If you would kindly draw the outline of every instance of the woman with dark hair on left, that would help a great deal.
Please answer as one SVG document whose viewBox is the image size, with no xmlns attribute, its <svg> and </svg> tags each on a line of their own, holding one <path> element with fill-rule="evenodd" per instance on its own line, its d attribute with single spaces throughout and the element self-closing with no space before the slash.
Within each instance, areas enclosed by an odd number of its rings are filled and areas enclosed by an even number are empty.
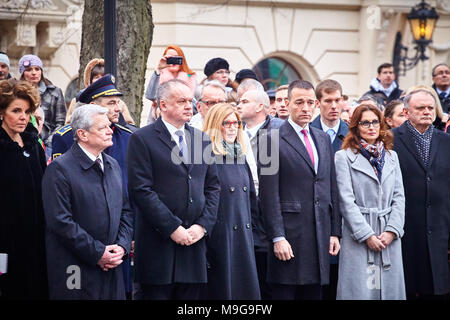
<svg viewBox="0 0 450 320">
<path fill-rule="evenodd" d="M 335 160 L 340 209 L 343 219 L 338 279 L 337 300 L 402 300 L 406 299 L 401 247 L 401 238 L 404 232 L 405 199 L 401 171 L 397 154 L 393 149 L 393 135 L 386 127 L 380 110 L 376 106 L 362 104 L 355 109 L 350 120 L 349 132 L 343 142 L 342 149 L 335 154 Z"/>
<path fill-rule="evenodd" d="M 36 129 L 30 121 L 30 117 L 39 105 L 40 99 L 38 91 L 28 82 L 11 79 L 0 81 L 0 202 L 2 207 L 0 211 L 0 253 L 7 253 L 7 272 L 0 275 L 0 299 L 47 299 L 48 295 L 44 232 L 45 228 L 41 189 L 41 183 L 46 164 L 44 152 L 38 141 L 38 134 Z"/>
</svg>

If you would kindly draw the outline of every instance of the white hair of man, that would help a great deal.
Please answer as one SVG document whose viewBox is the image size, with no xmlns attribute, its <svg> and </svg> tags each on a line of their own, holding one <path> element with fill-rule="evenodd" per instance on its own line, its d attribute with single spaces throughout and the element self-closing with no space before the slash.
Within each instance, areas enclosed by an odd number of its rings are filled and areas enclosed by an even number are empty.
<svg viewBox="0 0 450 320">
<path fill-rule="evenodd" d="M 75 109 L 71 117 L 71 125 L 75 141 L 78 141 L 77 131 L 80 129 L 84 130 L 89 131 L 94 123 L 94 116 L 103 114 L 107 115 L 108 109 L 104 107 L 94 104 L 85 104 Z"/>
<path fill-rule="evenodd" d="M 252 95 L 254 97 L 256 105 L 257 104 L 262 104 L 266 113 L 266 115 L 270 107 L 270 99 L 268 95 L 265 91 L 257 90 L 250 90 L 245 93 Z"/>
<path fill-rule="evenodd" d="M 253 90 L 263 91 L 264 93 L 264 88 L 262 84 L 258 81 L 254 79 L 247 79 L 243 81 L 242 81 L 239 86 L 238 85 L 237 92 L 239 97 L 242 97 L 243 94 L 248 91 Z"/>
<path fill-rule="evenodd" d="M 205 88 L 211 86 L 211 87 L 215 87 L 221 89 L 226 95 L 226 89 L 225 87 L 220 81 L 216 80 L 209 80 L 211 81 L 206 81 L 204 85 L 202 86 L 201 91 L 201 96 L 203 96 L 203 92 Z"/>
<path fill-rule="evenodd" d="M 403 101 L 406 109 L 409 109 L 409 103 L 413 95 L 420 93 L 425 93 L 429 95 L 433 98 L 434 102 L 434 106 L 436 109 L 437 101 L 434 95 L 429 91 L 423 89 L 419 89 L 414 91 L 413 91 L 405 96 Z"/>
</svg>

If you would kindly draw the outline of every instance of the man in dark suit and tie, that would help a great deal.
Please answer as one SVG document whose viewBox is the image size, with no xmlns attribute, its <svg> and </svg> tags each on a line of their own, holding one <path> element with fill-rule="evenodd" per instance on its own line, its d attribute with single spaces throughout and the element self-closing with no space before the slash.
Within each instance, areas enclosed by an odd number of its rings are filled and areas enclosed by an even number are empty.
<svg viewBox="0 0 450 320">
<path fill-rule="evenodd" d="M 343 104 L 342 89 L 341 85 L 336 81 L 331 79 L 327 79 L 322 81 L 316 86 L 315 91 L 318 102 L 318 106 L 320 109 L 320 115 L 313 120 L 310 125 L 323 131 L 329 135 L 333 148 L 334 153 L 341 149 L 341 146 L 344 139 L 348 132 L 348 126 L 344 121 L 340 120 L 340 116 Z M 339 256 L 330 255 L 330 285 L 323 288 L 324 299 L 329 300 L 335 300 L 336 298 L 338 270 L 338 262 Z"/>
<path fill-rule="evenodd" d="M 128 178 L 130 199 L 136 208 L 135 259 L 136 280 L 141 286 L 143 299 L 199 299 L 202 287 L 207 281 L 207 269 L 205 236 L 211 231 L 216 221 L 220 192 L 217 169 L 211 151 L 204 151 L 210 143 L 209 138 L 202 132 L 185 124 L 192 118 L 192 94 L 189 88 L 183 81 L 175 79 L 159 85 L 157 97 L 161 112 L 161 116 L 156 122 L 137 131 L 131 136 L 128 149 Z"/>
<path fill-rule="evenodd" d="M 322 130 L 330 136 L 334 152 L 336 152 L 341 149 L 342 142 L 348 132 L 348 126 L 344 121 L 340 120 L 340 116 L 342 109 L 343 98 L 342 95 L 342 86 L 336 81 L 331 79 L 327 79 L 320 82 L 316 87 L 315 92 L 318 102 L 318 106 L 320 109 L 320 115 L 315 118 L 311 123 L 311 126 Z"/>
<path fill-rule="evenodd" d="M 268 149 L 272 164 L 278 162 L 278 170 L 273 174 L 264 174 L 261 169 L 260 184 L 260 195 L 263 214 L 266 224 L 267 235 L 271 242 L 271 250 L 273 254 L 268 255 L 267 281 L 272 284 L 272 298 L 277 300 L 306 299 L 322 299 L 321 286 L 329 283 L 329 254 L 337 255 L 340 248 L 338 239 L 341 235 L 341 218 L 339 214 L 333 151 L 329 136 L 324 132 L 309 125 L 317 101 L 313 87 L 308 81 L 296 80 L 289 85 L 288 94 L 288 105 L 290 116 L 280 128 L 279 139 L 271 131 Z"/>
<path fill-rule="evenodd" d="M 403 262 L 407 299 L 443 299 L 450 291 L 449 279 L 448 250 L 450 223 L 450 179 L 449 175 L 450 167 L 449 157 L 450 153 L 450 135 L 438 130 L 432 125 L 436 112 L 436 98 L 427 90 L 416 90 L 405 96 L 404 103 L 404 111 L 408 119 L 401 126 L 394 129 L 394 149 L 397 153 L 400 161 L 406 200 L 404 236 L 402 240 L 402 246 Z"/>
</svg>

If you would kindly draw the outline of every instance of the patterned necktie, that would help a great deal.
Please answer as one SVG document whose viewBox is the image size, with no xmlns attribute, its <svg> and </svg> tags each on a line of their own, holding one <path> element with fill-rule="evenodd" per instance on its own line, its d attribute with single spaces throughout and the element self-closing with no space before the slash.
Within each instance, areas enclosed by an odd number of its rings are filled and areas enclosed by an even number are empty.
<svg viewBox="0 0 450 320">
<path fill-rule="evenodd" d="M 95 162 L 99 169 L 103 172 L 102 162 L 100 158 L 96 158 Z"/>
<path fill-rule="evenodd" d="M 441 92 L 439 95 L 440 100 L 444 100 L 446 98 L 447 94 L 446 92 Z"/>
<path fill-rule="evenodd" d="M 332 143 L 334 142 L 335 135 L 335 131 L 332 129 L 328 129 L 326 133 L 328 134 L 330 138 Z"/>
<path fill-rule="evenodd" d="M 184 160 L 182 161 L 186 161 L 186 149 L 184 139 L 183 140 L 184 135 L 182 130 L 178 130 L 174 133 L 178 136 L 178 145 L 180 150 L 179 152 L 179 156 Z"/>
<path fill-rule="evenodd" d="M 306 147 L 308 153 L 311 159 L 314 168 L 315 165 L 313 149 L 308 137 L 308 131 L 305 129 L 301 130 L 302 135 L 303 134 Z"/>
</svg>

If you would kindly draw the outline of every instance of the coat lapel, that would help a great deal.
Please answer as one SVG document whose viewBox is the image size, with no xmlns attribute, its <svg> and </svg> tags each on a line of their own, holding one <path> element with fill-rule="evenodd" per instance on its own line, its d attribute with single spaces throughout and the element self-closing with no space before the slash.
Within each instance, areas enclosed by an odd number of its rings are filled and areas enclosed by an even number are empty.
<svg viewBox="0 0 450 320">
<path fill-rule="evenodd" d="M 385 157 L 385 162 L 382 171 L 381 184 L 383 184 L 386 179 L 390 174 L 394 172 L 395 166 L 395 162 L 390 152 L 386 150 Z"/>
<path fill-rule="evenodd" d="M 427 170 L 426 169 L 421 157 L 420 156 L 414 142 L 412 135 L 407 132 L 406 124 L 404 123 L 400 128 L 399 126 L 397 133 L 399 134 L 399 138 L 412 155 L 414 156 L 425 172 Z"/>
<path fill-rule="evenodd" d="M 313 172 L 315 172 L 314 167 L 311 160 L 309 155 L 307 152 L 306 148 L 292 126 L 286 120 L 286 123 L 281 126 L 280 129 L 281 133 L 281 137 L 302 157 L 303 157 Z"/>
<path fill-rule="evenodd" d="M 379 181 L 375 173 L 373 168 L 370 164 L 368 160 L 360 153 L 355 154 L 351 149 L 347 149 L 346 152 L 347 156 L 352 163 L 351 165 L 353 169 L 361 172 L 367 175 L 372 178 L 378 182 L 380 182 Z"/>
<path fill-rule="evenodd" d="M 327 152 L 325 147 L 329 142 L 331 145 L 331 141 L 328 135 L 328 134 L 324 137 L 319 135 L 315 130 L 315 128 L 310 127 L 310 133 L 314 142 L 318 155 L 318 172 L 320 171 L 322 166 L 326 166 L 328 162 L 324 160 L 328 158 Z M 326 138 L 327 140 L 323 139 Z"/>
<path fill-rule="evenodd" d="M 431 142 L 429 157 L 429 162 L 428 166 L 429 168 L 431 167 L 433 162 L 436 157 L 439 148 L 440 136 L 439 131 L 435 129 L 433 129 L 433 133 L 432 137 Z"/>
<path fill-rule="evenodd" d="M 155 130 L 158 132 L 158 136 L 161 141 L 168 147 L 171 153 L 173 152 L 174 156 L 185 166 L 186 166 L 182 159 L 179 155 L 179 148 L 177 144 L 172 138 L 167 128 L 160 118 L 158 118 L 158 119 L 155 123 Z"/>
</svg>

